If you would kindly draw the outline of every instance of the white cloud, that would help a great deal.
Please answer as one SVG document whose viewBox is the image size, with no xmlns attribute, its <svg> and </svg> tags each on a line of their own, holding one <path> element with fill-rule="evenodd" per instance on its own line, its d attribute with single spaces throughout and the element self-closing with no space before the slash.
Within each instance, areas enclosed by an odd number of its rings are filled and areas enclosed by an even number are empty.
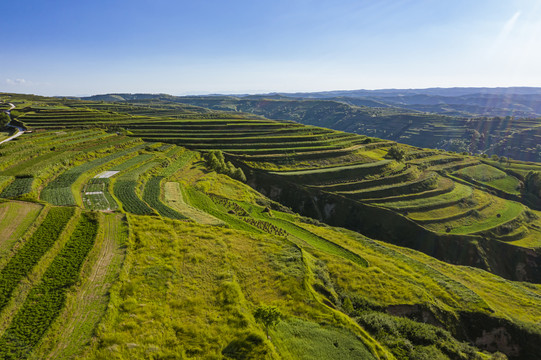
<svg viewBox="0 0 541 360">
<path fill-rule="evenodd" d="M 9 79 L 9 78 L 4 81 L 9 85 L 25 85 L 30 83 L 27 80 L 19 78 L 20 79 Z"/>
</svg>

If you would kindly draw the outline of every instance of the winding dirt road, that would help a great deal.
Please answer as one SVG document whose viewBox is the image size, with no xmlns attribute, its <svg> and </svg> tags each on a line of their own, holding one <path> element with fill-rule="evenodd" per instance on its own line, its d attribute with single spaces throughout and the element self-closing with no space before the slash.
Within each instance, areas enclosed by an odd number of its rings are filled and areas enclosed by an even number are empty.
<svg viewBox="0 0 541 360">
<path fill-rule="evenodd" d="M 2 144 L 20 136 L 24 133 L 25 130 L 19 127 L 11 125 L 8 124 L 7 127 L 15 128 L 17 131 L 17 133 L 0 142 L 0 144 Z M 11 117 L 10 111 L 14 109 L 15 107 L 15 105 L 11 103 L 7 103 L 10 105 L 10 109 L 8 110 L 7 111 L 8 115 Z"/>
</svg>

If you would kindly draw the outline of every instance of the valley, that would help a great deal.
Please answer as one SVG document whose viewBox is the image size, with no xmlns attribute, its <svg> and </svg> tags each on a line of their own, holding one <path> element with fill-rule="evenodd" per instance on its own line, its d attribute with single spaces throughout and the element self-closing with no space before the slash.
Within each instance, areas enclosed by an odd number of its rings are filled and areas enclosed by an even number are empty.
<svg viewBox="0 0 541 360">
<path fill-rule="evenodd" d="M 335 131 L 327 122 L 307 124 L 297 118 L 268 113 L 277 106 L 298 105 L 297 100 L 256 100 L 222 99 L 217 107 L 214 99 L 114 98 L 72 99 L 1 93 L 2 99 L 13 104 L 12 123 L 27 130 L 23 135 L 0 145 L 0 357 L 8 359 L 138 359 L 226 358 L 235 359 L 343 358 L 384 359 L 530 359 L 541 351 L 541 193 L 537 192 L 535 173 L 541 172 L 541 164 L 466 151 L 460 152 L 429 147 L 433 140 L 415 145 L 402 143 L 406 135 L 422 143 L 427 131 L 435 134 L 433 119 L 446 123 L 442 138 L 453 132 L 461 139 L 469 128 L 453 122 L 459 120 L 440 115 L 417 115 L 419 130 L 415 135 L 410 125 L 394 137 L 380 138 L 379 133 L 346 127 Z M 537 132 L 538 121 L 502 122 L 490 134 L 515 126 L 507 141 L 513 141 L 519 132 Z M 282 315 L 276 326 L 264 327 L 253 314 L 270 305 Z M 496 120 L 491 118 L 478 123 L 490 127 Z M 313 111 L 312 100 L 302 100 Z"/>
</svg>

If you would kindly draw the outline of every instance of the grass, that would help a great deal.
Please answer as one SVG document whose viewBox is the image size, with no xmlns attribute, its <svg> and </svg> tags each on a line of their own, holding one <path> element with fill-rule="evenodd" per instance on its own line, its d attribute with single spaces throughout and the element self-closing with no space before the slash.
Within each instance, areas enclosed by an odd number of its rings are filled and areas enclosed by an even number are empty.
<svg viewBox="0 0 541 360">
<path fill-rule="evenodd" d="M 73 291 L 68 294 L 66 305 L 59 318 L 52 326 L 38 347 L 32 354 L 32 358 L 43 358 L 66 359 L 78 358 L 85 349 L 95 332 L 98 325 L 106 311 L 109 300 L 109 292 L 113 284 L 117 279 L 126 254 L 124 246 L 127 240 L 127 228 L 123 220 L 123 215 L 117 214 L 102 214 L 100 218 L 100 229 L 96 240 L 96 244 L 89 254 L 88 259 L 82 268 L 81 282 Z"/>
<path fill-rule="evenodd" d="M 143 195 L 143 200 L 151 207 L 157 211 L 160 215 L 168 218 L 181 220 L 182 219 L 186 219 L 186 217 L 177 211 L 171 208 L 166 205 L 160 200 L 161 194 L 161 184 L 163 177 L 159 176 L 155 176 L 148 180 L 145 184 Z"/>
<path fill-rule="evenodd" d="M 524 210 L 524 206 L 522 204 L 510 201 L 506 201 L 504 208 L 497 212 L 499 216 L 492 216 L 488 218 L 483 221 L 476 221 L 472 218 L 469 223 L 456 227 L 452 227 L 450 233 L 455 234 L 459 234 L 476 233 L 491 229 L 499 225 L 509 221 L 515 218 L 521 214 Z"/>
<path fill-rule="evenodd" d="M 0 203 L 0 232 L 1 236 L 0 241 L 0 264 L 9 258 L 11 250 L 14 245 L 35 221 L 42 210 L 43 206 L 36 204 L 11 201 L 10 202 Z M 0 270 L 4 266 L 0 265 Z"/>
<path fill-rule="evenodd" d="M 506 177 L 507 175 L 506 173 L 494 167 L 484 164 L 469 167 L 456 171 L 455 173 L 460 175 L 464 175 L 478 181 L 484 182 L 488 182 L 494 180 L 500 179 Z"/>
<path fill-rule="evenodd" d="M 507 174 L 505 172 L 487 164 L 482 164 L 480 165 L 468 167 L 454 173 L 467 179 L 472 179 L 481 183 L 497 189 L 502 190 L 508 193 L 517 195 L 521 194 L 519 189 L 520 181 L 516 178 Z"/>
<path fill-rule="evenodd" d="M 493 187 L 504 191 L 508 193 L 513 194 L 519 195 L 520 193 L 520 182 L 517 178 L 510 176 L 506 176 L 505 178 L 497 179 L 487 182 L 485 183 L 488 185 Z"/>
<path fill-rule="evenodd" d="M 431 197 L 411 200 L 388 202 L 381 205 L 402 211 L 418 211 L 431 209 L 448 206 L 456 203 L 472 195 L 473 189 L 470 187 L 460 184 L 455 184 L 454 189 L 450 192 Z"/>
<path fill-rule="evenodd" d="M 360 341 L 356 335 L 343 328 L 338 328 L 330 326 L 322 326 L 316 323 L 311 322 L 298 319 L 290 319 L 277 324 L 276 329 L 271 332 L 271 336 L 278 350 L 283 357 L 302 360 L 321 359 L 375 359 L 374 357 Z"/>
<path fill-rule="evenodd" d="M 176 211 L 200 224 L 213 225 L 224 225 L 223 221 L 207 213 L 193 207 L 186 203 L 179 183 L 177 182 L 168 182 L 164 184 L 164 198 L 166 204 Z"/>
<path fill-rule="evenodd" d="M 79 271 L 87 255 L 94 243 L 97 230 L 97 222 L 93 214 L 83 214 L 67 242 L 46 270 L 41 280 L 30 292 L 25 301 L 0 339 L 0 355 L 6 359 L 20 359 L 27 358 L 31 350 L 36 346 L 51 324 L 59 314 L 65 303 L 67 289 L 76 282 L 79 276 Z"/>
<path fill-rule="evenodd" d="M 290 215 L 278 212 L 274 212 L 275 216 L 267 216 L 262 212 L 263 208 L 253 207 L 246 207 L 249 213 L 256 218 L 263 219 L 281 228 L 302 241 L 319 250 L 351 261 L 362 267 L 367 267 L 368 265 L 367 261 L 360 255 L 331 241 L 316 235 L 309 231 L 295 224 L 295 219 Z"/>
<path fill-rule="evenodd" d="M 70 219 L 73 215 L 75 209 L 69 208 L 51 208 L 46 217 L 39 227 L 34 233 L 2 269 L 0 272 L 0 310 L 7 305 L 12 294 L 18 284 L 37 263 L 46 252 L 51 248 Z"/>
</svg>

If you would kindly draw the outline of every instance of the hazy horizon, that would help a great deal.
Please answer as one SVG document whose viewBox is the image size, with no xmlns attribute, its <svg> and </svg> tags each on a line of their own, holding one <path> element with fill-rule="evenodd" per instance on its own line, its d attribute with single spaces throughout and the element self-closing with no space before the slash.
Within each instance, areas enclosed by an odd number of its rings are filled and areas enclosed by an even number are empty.
<svg viewBox="0 0 541 360">
<path fill-rule="evenodd" d="M 7 92 L 79 96 L 109 93 L 164 93 L 176 95 L 253 94 L 280 92 L 304 92 L 365 89 L 415 89 L 441 87 L 541 87 L 541 49 L 536 44 L 541 35 L 541 2 L 534 0 L 516 0 L 501 2 L 482 0 L 473 3 L 465 0 L 437 2 L 428 0 L 412 1 L 360 1 L 350 0 L 334 3 L 322 1 L 294 0 L 265 3 L 235 0 L 230 2 L 212 1 L 195 2 L 164 0 L 150 2 L 145 0 L 82 3 L 59 0 L 48 2 L 25 0 L 4 5 L 5 18 L 0 26 L 4 34 L 9 34 L 5 51 L 0 56 L 0 90 Z"/>
</svg>

